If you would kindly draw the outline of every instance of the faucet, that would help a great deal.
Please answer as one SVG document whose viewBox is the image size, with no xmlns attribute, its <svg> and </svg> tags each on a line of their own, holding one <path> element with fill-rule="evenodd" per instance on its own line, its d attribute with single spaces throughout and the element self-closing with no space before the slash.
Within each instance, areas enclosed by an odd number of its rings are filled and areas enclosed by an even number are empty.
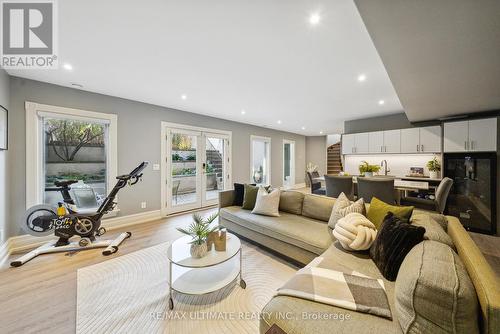
<svg viewBox="0 0 500 334">
<path fill-rule="evenodd" d="M 388 169 L 388 167 L 387 160 L 383 159 L 385 160 L 382 160 L 380 165 L 382 166 L 380 167 L 384 167 L 384 175 L 386 175 L 387 176 L 390 171 L 390 169 Z"/>
</svg>

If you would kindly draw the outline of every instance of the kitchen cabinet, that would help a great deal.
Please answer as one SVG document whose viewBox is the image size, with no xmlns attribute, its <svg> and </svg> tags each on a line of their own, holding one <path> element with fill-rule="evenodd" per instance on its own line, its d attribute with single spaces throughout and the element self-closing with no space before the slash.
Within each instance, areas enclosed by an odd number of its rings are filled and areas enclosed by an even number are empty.
<svg viewBox="0 0 500 334">
<path fill-rule="evenodd" d="M 401 130 L 390 130 L 386 131 L 383 131 L 383 143 L 384 141 L 383 148 L 383 152 L 388 153 L 400 153 L 401 151 Z"/>
<path fill-rule="evenodd" d="M 488 118 L 486 119 L 482 119 L 466 121 L 450 122 L 444 124 L 444 152 L 464 152 L 497 151 L 497 118 Z"/>
<path fill-rule="evenodd" d="M 401 152 L 404 153 L 417 153 L 419 152 L 420 144 L 420 129 L 418 128 L 409 128 L 405 129 L 401 129 Z"/>
<path fill-rule="evenodd" d="M 382 131 L 378 131 L 376 132 L 370 132 L 369 135 L 369 152 L 372 153 L 380 153 L 384 152 L 384 132 Z"/>
<path fill-rule="evenodd" d="M 355 134 L 355 152 L 356 154 L 360 154 L 369 153 L 369 133 L 357 133 L 359 134 Z"/>
<path fill-rule="evenodd" d="M 473 120 L 469 121 L 469 151 L 497 151 L 497 118 L 490 118 L 486 119 Z"/>
<path fill-rule="evenodd" d="M 342 154 L 354 154 L 355 146 L 355 135 L 353 134 L 345 134 L 343 135 L 342 136 Z"/>
<path fill-rule="evenodd" d="M 420 136 L 420 152 L 427 153 L 436 153 L 441 152 L 441 126 L 431 126 L 419 128 Z"/>
</svg>

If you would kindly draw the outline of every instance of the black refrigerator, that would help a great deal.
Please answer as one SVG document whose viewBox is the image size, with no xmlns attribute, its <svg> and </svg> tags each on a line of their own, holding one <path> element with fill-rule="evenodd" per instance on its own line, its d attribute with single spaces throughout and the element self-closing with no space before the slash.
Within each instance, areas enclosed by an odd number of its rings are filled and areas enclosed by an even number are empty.
<svg viewBox="0 0 500 334">
<path fill-rule="evenodd" d="M 458 217 L 464 227 L 468 230 L 481 233 L 492 234 L 496 234 L 496 207 L 497 171 L 497 160 L 496 153 L 493 152 L 489 153 L 448 153 L 444 155 L 443 171 L 445 176 L 451 178 L 454 182 L 448 198 L 447 207 L 447 214 Z"/>
</svg>

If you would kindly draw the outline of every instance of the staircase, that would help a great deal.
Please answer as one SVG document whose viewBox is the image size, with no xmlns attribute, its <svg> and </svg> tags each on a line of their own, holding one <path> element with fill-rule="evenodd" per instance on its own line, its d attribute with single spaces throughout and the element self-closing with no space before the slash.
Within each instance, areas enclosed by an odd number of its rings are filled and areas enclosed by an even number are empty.
<svg viewBox="0 0 500 334">
<path fill-rule="evenodd" d="M 338 174 L 342 171 L 341 148 L 341 144 L 340 142 L 332 145 L 327 148 L 327 174 Z"/>
</svg>

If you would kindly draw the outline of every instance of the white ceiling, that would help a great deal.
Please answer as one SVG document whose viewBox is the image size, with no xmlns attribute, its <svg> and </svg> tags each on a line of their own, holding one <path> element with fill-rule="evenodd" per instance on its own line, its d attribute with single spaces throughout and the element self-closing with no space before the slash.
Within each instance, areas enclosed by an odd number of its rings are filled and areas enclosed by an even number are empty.
<svg viewBox="0 0 500 334">
<path fill-rule="evenodd" d="M 494 0 L 400 0 L 396 1 L 378 0 L 355 0 L 357 6 L 391 78 L 409 120 L 413 122 L 470 113 L 500 109 L 500 0 Z"/>
<path fill-rule="evenodd" d="M 402 107 L 381 61 L 352 0 L 318 1 L 290 0 L 284 1 L 244 0 L 183 0 L 173 1 L 75 0 L 58 2 L 59 18 L 59 55 L 60 65 L 66 62 L 73 66 L 73 71 L 67 71 L 60 66 L 60 70 L 8 71 L 12 75 L 68 86 L 75 82 L 83 85 L 84 90 L 126 98 L 197 113 L 308 135 L 335 133 L 342 131 L 344 120 L 402 111 Z M 322 19 L 318 25 L 312 27 L 307 20 L 312 13 L 319 13 Z M 357 76 L 364 73 L 367 78 L 365 82 L 358 82 Z M 186 100 L 180 99 L 183 94 L 188 95 Z M 382 98 L 384 105 L 378 103 Z"/>
</svg>

